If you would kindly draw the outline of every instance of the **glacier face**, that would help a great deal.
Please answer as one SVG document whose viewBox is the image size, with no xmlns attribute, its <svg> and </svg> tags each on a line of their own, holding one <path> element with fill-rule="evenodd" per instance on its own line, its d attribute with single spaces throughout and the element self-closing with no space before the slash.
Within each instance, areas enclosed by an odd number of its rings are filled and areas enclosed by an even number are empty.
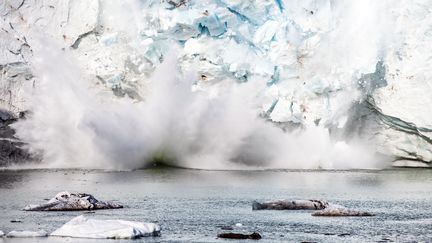
<svg viewBox="0 0 432 243">
<path fill-rule="evenodd" d="M 115 102 L 146 102 L 150 92 L 153 72 L 166 60 L 169 50 L 175 48 L 178 53 L 177 64 L 181 73 L 196 72 L 192 86 L 195 91 L 204 91 L 210 97 L 224 97 L 221 93 L 227 92 L 224 87 L 247 84 L 253 101 L 248 103 L 258 115 L 272 122 L 287 132 L 321 129 L 316 135 L 318 141 L 327 130 L 334 146 L 328 147 L 313 143 L 307 139 L 296 137 L 305 146 L 317 146 L 329 153 L 341 154 L 347 144 L 366 143 L 378 153 L 389 156 L 399 165 L 429 165 L 432 160 L 432 87 L 432 72 L 428 69 L 432 54 L 428 44 L 432 36 L 431 21 L 432 1 L 422 0 L 393 2 L 368 0 L 353 2 L 326 0 L 277 0 L 149 1 L 130 0 L 126 1 L 104 0 L 77 1 L 6 0 L 1 3 L 0 58 L 1 78 L 0 87 L 2 107 L 17 114 L 25 110 L 36 110 L 28 91 L 43 85 L 44 76 L 40 71 L 49 72 L 49 67 L 41 69 L 37 67 L 38 58 L 48 62 L 63 59 L 46 59 L 36 49 L 50 51 L 44 45 L 61 52 L 68 52 L 78 66 L 86 84 L 98 90 L 98 94 Z M 30 145 L 30 150 L 39 151 L 48 145 L 55 147 L 55 142 L 42 143 L 36 138 L 41 136 L 22 131 L 17 134 Z M 272 152 L 283 153 L 285 146 L 293 146 L 283 138 L 276 140 L 283 147 Z M 75 134 L 76 138 L 90 145 L 94 139 Z M 313 163 L 305 168 L 324 167 L 328 164 Z M 65 128 L 74 128 L 80 120 L 74 120 Z M 219 147 L 205 150 L 213 150 L 226 152 L 226 148 Z M 231 113 L 240 113 L 241 108 L 233 108 Z M 52 119 L 53 124 L 62 123 L 61 119 Z M 187 113 L 192 108 L 177 108 Z M 228 142 L 239 138 L 226 136 Z M 55 74 L 53 78 L 62 79 L 62 74 Z M 264 153 L 263 160 L 268 159 L 270 155 Z M 81 90 L 71 86 L 66 90 Z M 82 111 L 86 105 L 82 104 L 78 110 Z M 109 135 L 106 139 L 120 139 Z M 89 94 L 86 101 L 93 103 Z M 240 121 L 221 120 L 225 122 L 245 122 Z M 266 144 L 275 148 L 274 142 Z M 28 129 L 29 125 L 16 128 Z M 228 128 L 220 129 L 229 133 Z M 215 134 L 201 135 L 211 137 Z"/>
</svg>

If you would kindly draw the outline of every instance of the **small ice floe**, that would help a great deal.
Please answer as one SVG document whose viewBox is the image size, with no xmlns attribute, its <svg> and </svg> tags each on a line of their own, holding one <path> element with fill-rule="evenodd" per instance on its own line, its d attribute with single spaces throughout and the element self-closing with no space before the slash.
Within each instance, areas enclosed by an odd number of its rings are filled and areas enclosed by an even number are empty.
<svg viewBox="0 0 432 243">
<path fill-rule="evenodd" d="M 320 210 L 325 208 L 328 207 L 329 203 L 325 201 L 317 200 L 277 200 L 275 201 L 271 201 L 260 203 L 254 201 L 252 205 L 252 209 L 255 210 Z"/>
<path fill-rule="evenodd" d="M 72 219 L 61 227 L 49 235 L 54 236 L 80 238 L 103 239 L 133 239 L 150 236 L 160 236 L 160 228 L 157 224 L 151 223 L 147 223 L 119 220 L 108 220 L 88 219 L 82 215 Z"/>
<path fill-rule="evenodd" d="M 335 204 L 320 200 L 277 200 L 275 201 L 270 201 L 262 203 L 259 203 L 255 201 L 252 204 L 252 209 L 255 210 L 320 210 L 313 213 L 312 216 L 374 216 L 374 214 L 367 212 L 360 211 L 349 209 L 343 206 Z"/>
<path fill-rule="evenodd" d="M 55 197 L 51 199 L 46 203 L 38 205 L 29 205 L 24 208 L 25 211 L 61 211 L 84 210 L 109 209 L 114 209 L 121 208 L 124 206 L 111 202 L 106 202 L 100 201 L 93 197 L 92 195 L 83 193 L 71 193 L 66 191 L 58 193 Z"/>
<path fill-rule="evenodd" d="M 218 238 L 231 239 L 245 239 L 258 240 L 262 238 L 262 237 L 259 233 L 253 232 L 252 234 L 248 234 L 234 233 L 222 233 L 217 235 Z"/>
<path fill-rule="evenodd" d="M 355 216 L 359 217 L 364 216 L 374 216 L 374 214 L 367 212 L 354 210 L 338 205 L 330 205 L 330 206 L 322 210 L 312 213 L 312 216 L 326 216 L 330 217 L 331 216 L 336 217 L 347 216 L 347 217 L 351 216 Z"/>
<path fill-rule="evenodd" d="M 24 238 L 41 237 L 47 237 L 48 235 L 48 233 L 46 231 L 42 230 L 38 231 L 12 231 L 7 234 L 6 237 L 13 238 Z"/>
</svg>

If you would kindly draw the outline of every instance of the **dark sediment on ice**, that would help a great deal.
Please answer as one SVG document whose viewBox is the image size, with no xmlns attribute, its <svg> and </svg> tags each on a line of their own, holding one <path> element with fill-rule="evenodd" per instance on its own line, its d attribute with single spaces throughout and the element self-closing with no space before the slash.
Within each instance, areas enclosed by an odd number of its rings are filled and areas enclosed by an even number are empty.
<svg viewBox="0 0 432 243">
<path fill-rule="evenodd" d="M 325 208 L 329 206 L 328 202 L 323 201 L 319 200 L 277 200 L 275 201 L 271 201 L 260 203 L 255 201 L 252 205 L 252 209 L 255 210 L 320 210 Z"/>
<path fill-rule="evenodd" d="M 15 117 L 12 113 L 0 109 L 0 166 L 5 166 L 16 163 L 21 163 L 33 160 L 30 155 L 23 147 L 25 144 L 16 138 L 15 137 L 15 131 L 10 125 L 17 121 L 24 118 L 24 113 L 20 115 L 20 118 Z"/>
<path fill-rule="evenodd" d="M 273 201 L 269 201 L 261 203 L 254 201 L 252 204 L 252 210 L 314 210 L 318 210 L 311 215 L 313 216 L 330 216 L 334 217 L 353 216 L 359 216 L 357 217 L 366 216 L 374 216 L 374 214 L 367 212 L 350 209 L 340 205 L 329 203 L 325 201 L 319 200 L 277 200 Z"/>
<path fill-rule="evenodd" d="M 109 209 L 114 209 L 123 208 L 123 206 L 119 204 L 111 202 L 106 202 L 98 200 L 90 194 L 78 193 L 60 192 L 53 198 L 46 203 L 37 205 L 29 205 L 24 208 L 25 211 L 67 211 L 86 210 Z"/>
</svg>

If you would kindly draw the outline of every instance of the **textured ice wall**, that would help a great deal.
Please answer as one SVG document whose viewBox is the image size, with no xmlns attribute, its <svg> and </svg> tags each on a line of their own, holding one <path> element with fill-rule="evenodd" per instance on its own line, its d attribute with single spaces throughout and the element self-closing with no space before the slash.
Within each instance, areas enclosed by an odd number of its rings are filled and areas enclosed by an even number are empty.
<svg viewBox="0 0 432 243">
<path fill-rule="evenodd" d="M 208 90 L 229 83 L 251 82 L 261 89 L 256 94 L 257 112 L 287 130 L 299 127 L 327 127 L 335 139 L 348 140 L 352 137 L 359 137 L 376 147 L 376 151 L 394 157 L 399 165 L 413 164 L 412 160 L 430 163 L 432 159 L 431 73 L 428 69 L 432 53 L 428 43 L 432 37 L 430 26 L 432 2 L 421 0 L 396 2 L 392 1 L 273 1 L 218 0 L 212 1 L 112 1 L 56 1 L 13 1 L 2 1 L 0 10 L 2 15 L 0 32 L 1 102 L 6 109 L 16 112 L 27 110 L 23 88 L 37 86 L 37 77 L 33 77 L 30 62 L 33 46 L 40 44 L 42 35 L 48 43 L 55 41 L 58 49 L 65 48 L 75 56 L 89 83 L 103 90 L 112 90 L 115 96 L 140 100 L 145 99 L 148 78 L 160 63 L 171 46 L 180 46 L 179 64 L 183 71 L 193 69 L 199 72 L 195 89 Z"/>
</svg>

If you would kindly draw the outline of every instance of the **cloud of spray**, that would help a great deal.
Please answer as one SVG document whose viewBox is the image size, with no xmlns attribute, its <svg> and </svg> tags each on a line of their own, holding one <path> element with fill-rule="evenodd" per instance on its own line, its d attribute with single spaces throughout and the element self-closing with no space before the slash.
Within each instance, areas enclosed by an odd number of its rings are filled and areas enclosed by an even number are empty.
<svg viewBox="0 0 432 243">
<path fill-rule="evenodd" d="M 156 159 L 172 165 L 191 168 L 220 169 L 293 168 L 298 169 L 376 167 L 375 159 L 366 147 L 349 145 L 342 141 L 332 141 L 326 128 L 313 127 L 288 133 L 262 118 L 257 113 L 256 94 L 262 89 L 261 84 L 253 82 L 242 83 L 222 82 L 206 91 L 193 91 L 192 87 L 197 75 L 193 72 L 182 74 L 177 69 L 177 53 L 173 51 L 166 55 L 163 62 L 152 75 L 148 94 L 142 102 L 106 95 L 97 87 L 89 87 L 90 83 L 76 66 L 68 51 L 61 51 L 53 45 L 48 45 L 49 41 L 43 40 L 44 45 L 34 45 L 33 71 L 38 80 L 36 87 L 28 92 L 30 111 L 28 118 L 15 124 L 18 137 L 28 144 L 29 151 L 43 157 L 43 166 L 54 167 L 119 169 L 136 169 L 148 166 Z"/>
</svg>

